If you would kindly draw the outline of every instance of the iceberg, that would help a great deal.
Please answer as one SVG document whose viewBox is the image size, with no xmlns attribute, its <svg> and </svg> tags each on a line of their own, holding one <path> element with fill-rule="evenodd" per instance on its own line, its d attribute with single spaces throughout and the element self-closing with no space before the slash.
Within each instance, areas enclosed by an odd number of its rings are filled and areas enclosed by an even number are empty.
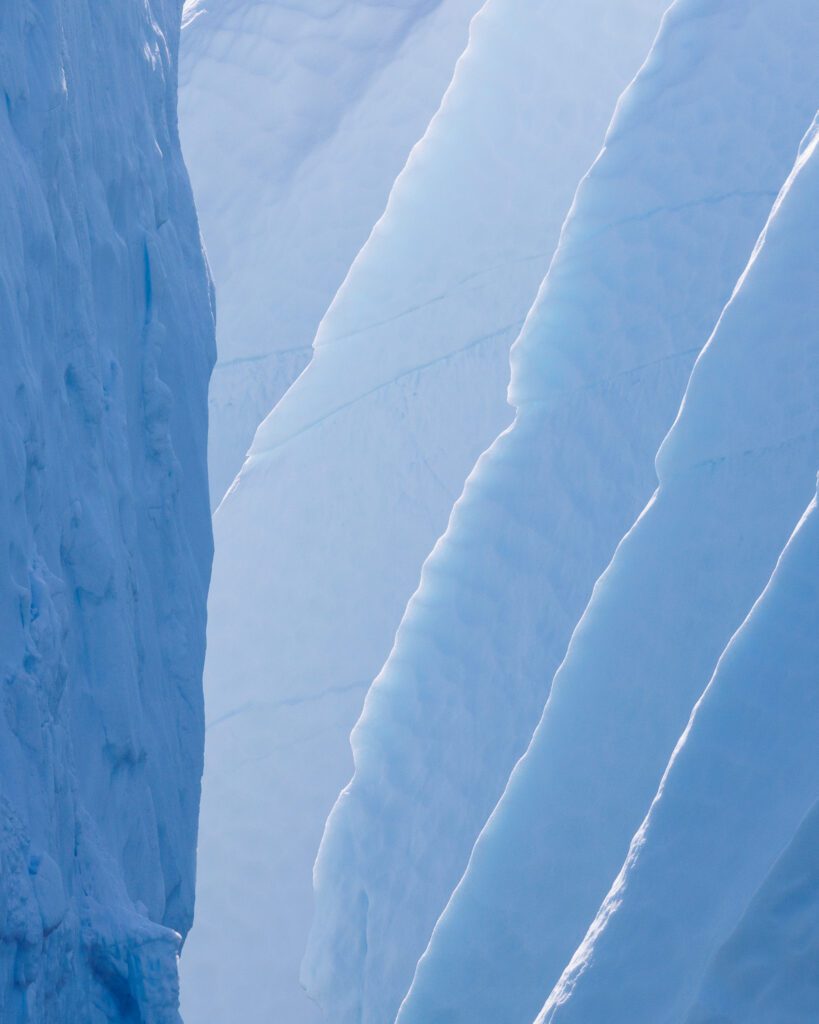
<svg viewBox="0 0 819 1024">
<path fill-rule="evenodd" d="M 780 188 L 816 102 L 816 22 L 803 4 L 737 3 L 717 6 L 682 0 L 669 9 L 649 59 L 621 99 L 602 152 L 579 188 L 544 285 L 512 353 L 515 422 L 479 460 L 430 559 L 352 737 L 356 772 L 328 820 L 315 870 L 316 910 L 303 977 L 334 1019 L 388 1020 L 403 998 L 399 1021 L 532 1021 L 580 941 L 621 864 L 678 736 L 717 656 L 749 605 L 724 603 L 712 657 L 704 644 L 692 645 L 691 657 L 702 659 L 702 681 L 663 691 L 663 725 L 649 714 L 629 715 L 611 681 L 626 678 L 644 635 L 630 603 L 612 584 L 639 533 L 628 536 L 578 627 L 596 581 L 655 488 L 654 455 L 677 412 L 694 360 L 728 301 Z M 736 581 L 753 600 L 798 513 L 787 508 L 779 534 Z M 681 626 L 681 609 L 640 588 L 641 605 Z M 674 669 L 657 646 L 657 672 L 640 674 L 632 697 Z M 525 751 L 564 658 L 534 743 L 507 786 L 511 769 Z M 657 517 L 644 516 L 639 529 L 650 532 Z M 796 483 L 786 497 L 808 500 Z"/>
<path fill-rule="evenodd" d="M 819 596 L 815 580 L 819 540 L 815 495 L 819 429 L 819 358 L 814 347 L 819 298 L 815 257 L 819 207 L 819 120 L 808 135 L 747 269 L 694 371 L 680 416 L 657 458 L 660 487 L 654 503 L 616 557 L 597 603 L 629 607 L 635 626 L 618 634 L 627 656 L 612 662 L 610 643 L 584 655 L 607 663 L 608 684 L 619 711 L 609 702 L 608 752 L 588 759 L 593 771 L 618 780 L 618 789 L 595 780 L 578 810 L 590 836 L 623 831 L 616 821 L 649 781 L 662 745 L 687 699 L 696 705 L 669 762 L 649 812 L 631 842 L 625 864 L 538 1020 L 597 1022 L 759 1019 L 760 963 L 751 965 L 745 997 L 715 1006 L 719 984 L 708 982 L 703 1002 L 696 997 L 711 960 L 717 977 L 729 973 L 753 939 L 745 913 L 819 799 L 819 767 L 814 756 L 819 718 L 819 694 L 814 683 L 818 646 L 815 627 Z M 784 972 L 802 948 L 796 927 L 789 946 L 779 935 L 776 971 Z M 703 693 L 701 684 L 706 663 L 717 666 Z M 577 647 L 601 635 L 590 623 Z M 788 1020 L 768 1000 L 769 1021 Z M 609 611 L 609 630 L 622 623 Z M 795 849 L 786 860 L 791 871 L 796 865 Z M 617 719 L 632 718 L 625 731 Z"/>
<path fill-rule="evenodd" d="M 208 729 L 197 882 L 197 922 L 182 959 L 182 1004 L 188 1024 L 242 1017 L 242 1022 L 318 1020 L 320 1010 L 298 983 L 312 910 L 312 865 L 332 802 L 353 771 L 348 735 L 360 712 L 367 689 L 388 654 L 403 611 L 473 462 L 512 416 L 506 400 L 509 350 L 545 273 L 578 180 L 598 153 L 616 99 L 637 69 L 659 25 L 663 2 L 631 0 L 614 10 L 600 0 L 512 3 L 492 0 L 473 21 L 469 41 L 443 102 L 392 189 L 386 209 L 356 259 L 318 329 L 312 362 L 260 427 L 246 464 L 215 514 L 216 556 L 209 608 L 209 642 L 205 681 Z M 326 1015 L 340 1023 L 349 1011 L 321 995 Z"/>
<path fill-rule="evenodd" d="M 201 682 L 211 541 L 206 468 L 207 384 L 215 353 L 211 289 L 176 126 L 176 69 L 180 6 L 170 0 L 125 4 L 62 0 L 3 0 L 0 10 L 0 487 L 4 502 L 0 528 L 0 1012 L 2 1021 L 179 1024 L 177 954 L 193 917 L 195 846 L 204 731 Z"/>
</svg>

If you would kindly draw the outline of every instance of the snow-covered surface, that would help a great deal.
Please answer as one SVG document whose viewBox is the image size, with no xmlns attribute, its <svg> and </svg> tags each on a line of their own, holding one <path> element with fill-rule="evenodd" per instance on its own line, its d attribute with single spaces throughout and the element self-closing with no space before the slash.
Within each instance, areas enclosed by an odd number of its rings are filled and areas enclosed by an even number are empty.
<svg viewBox="0 0 819 1024">
<path fill-rule="evenodd" d="M 319 328 L 315 359 L 260 429 L 245 468 L 215 515 L 217 551 L 211 600 L 206 691 L 208 734 L 198 874 L 197 925 L 182 957 L 183 1004 L 188 1024 L 221 1021 L 237 1013 L 244 1022 L 316 1020 L 319 1010 L 298 985 L 312 906 L 311 870 L 327 814 L 353 770 L 348 738 L 370 683 L 383 662 L 419 573 L 477 456 L 512 416 L 505 399 L 509 349 L 546 270 L 576 185 L 598 152 L 618 94 L 638 68 L 659 24 L 663 0 L 629 0 L 614 11 L 606 1 L 493 0 L 473 22 L 469 45 L 442 106 L 397 182 L 383 214 Z M 350 1008 L 332 1001 L 327 1018 L 340 1024 Z M 387 1003 L 369 1004 L 368 1016 L 401 997 L 393 985 Z"/>
<path fill-rule="evenodd" d="M 308 361 L 317 326 L 371 228 L 384 209 L 391 186 L 440 101 L 467 40 L 468 23 L 481 0 L 321 0 L 293 4 L 270 0 L 200 0 L 187 3 L 180 78 L 180 120 L 183 143 L 217 291 L 219 360 L 211 383 L 209 460 L 212 503 L 215 508 L 238 471 L 258 425 Z"/>
<path fill-rule="evenodd" d="M 176 59 L 181 5 L 165 0 L 133 4 L 75 0 L 4 0 L 0 7 L 0 487 L 0 819 L 0 1020 L 44 1024 L 178 1021 L 176 952 L 193 914 L 194 858 L 203 734 L 201 689 L 206 591 L 212 549 L 206 475 L 206 384 L 215 353 L 210 288 L 176 130 Z"/>
<path fill-rule="evenodd" d="M 814 125 L 745 274 L 694 371 L 679 419 L 658 455 L 659 493 L 614 560 L 576 637 L 563 677 L 555 682 L 554 701 L 571 701 L 572 663 L 586 663 L 586 679 L 605 678 L 612 700 L 597 703 L 588 718 L 605 715 L 607 748 L 574 749 L 588 782 L 576 808 L 596 861 L 638 811 L 678 721 L 703 690 L 703 672 L 720 661 L 671 759 L 650 812 L 633 840 L 623 869 L 539 1020 L 609 1024 L 647 1019 L 662 1024 L 692 1020 L 759 1021 L 759 978 L 738 1001 L 721 980 L 732 973 L 762 937 L 745 921 L 741 939 L 730 942 L 735 927 L 819 796 L 819 690 L 816 686 L 819 530 L 815 499 L 800 522 L 800 512 L 815 489 L 819 450 L 819 349 L 819 269 L 815 261 L 819 211 L 819 125 Z M 797 915 L 789 946 L 780 936 L 777 970 L 798 973 L 802 939 Z M 532 750 L 525 770 L 547 788 L 551 765 Z M 764 896 L 756 927 L 777 923 L 776 903 Z M 716 976 L 698 1002 L 697 991 L 712 959 Z M 720 651 L 763 587 L 764 592 L 720 658 Z M 796 852 L 782 871 L 805 871 Z M 777 565 L 775 560 L 795 522 L 799 524 Z M 769 1022 L 783 1019 L 768 997 Z M 534 741 L 542 748 L 548 743 L 547 728 Z M 539 814 L 542 802 L 529 801 L 529 814 Z M 583 872 L 583 856 L 572 861 L 572 871 Z M 614 656 L 614 635 L 626 656 Z M 765 967 L 754 962 L 751 977 Z"/>
<path fill-rule="evenodd" d="M 671 9 L 647 65 L 621 101 L 603 152 L 580 188 L 541 295 L 513 352 L 512 396 L 519 408 L 516 423 L 480 460 L 411 601 L 388 662 L 370 693 L 352 739 L 357 773 L 330 816 L 316 868 L 317 906 L 304 978 L 335 1020 L 386 1021 L 411 981 L 415 964 L 469 857 L 473 843 L 525 747 L 595 580 L 656 486 L 653 457 L 678 408 L 694 357 L 705 342 L 742 271 L 815 107 L 817 23 L 810 3 L 734 2 L 718 5 L 682 0 Z M 687 716 L 727 635 L 708 659 L 705 643 L 689 653 L 704 660 L 699 689 L 668 696 L 663 727 L 620 713 L 610 679 L 621 677 L 642 635 L 625 599 L 618 604 L 629 641 L 602 620 L 605 657 L 583 639 L 597 619 L 589 615 L 578 632 L 527 770 L 521 769 L 473 857 L 469 872 L 439 925 L 399 1020 L 530 1021 L 579 942 L 619 867 Z M 792 513 L 735 582 L 753 596 L 758 590 L 797 513 Z M 631 809 L 598 836 L 593 822 L 613 789 Z M 611 722 L 634 726 L 635 761 L 616 757 L 625 747 L 608 735 Z M 748 605 L 722 607 L 722 627 L 730 634 Z M 781 500 L 805 500 L 797 482 Z M 608 582 L 595 599 L 601 615 L 610 589 Z M 656 615 L 671 614 L 658 598 Z"/>
</svg>

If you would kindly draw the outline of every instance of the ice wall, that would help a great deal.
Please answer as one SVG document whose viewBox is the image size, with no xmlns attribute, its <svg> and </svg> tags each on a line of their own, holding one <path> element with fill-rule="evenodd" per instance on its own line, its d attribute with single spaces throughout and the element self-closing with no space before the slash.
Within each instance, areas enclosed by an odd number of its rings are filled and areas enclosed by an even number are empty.
<svg viewBox="0 0 819 1024">
<path fill-rule="evenodd" d="M 694 357 L 705 342 L 747 259 L 815 106 L 815 18 L 805 2 L 703 4 L 684 0 L 671 7 L 649 61 L 620 102 L 602 154 L 580 187 L 548 275 L 513 353 L 512 396 L 519 408 L 515 424 L 479 461 L 411 600 L 386 666 L 370 692 L 353 737 L 356 772 L 329 819 L 316 868 L 316 917 L 303 976 L 337 1019 L 356 1019 L 358 995 L 378 1011 L 361 1019 L 386 1020 L 412 980 L 416 964 L 470 857 L 472 846 L 532 733 L 555 673 L 596 579 L 655 487 L 654 454 L 675 415 Z M 577 945 L 620 865 L 645 804 L 621 836 L 600 832 L 617 849 L 595 883 L 588 882 L 583 850 L 594 864 L 596 838 L 585 847 L 587 749 L 611 747 L 602 713 L 588 729 L 584 710 L 595 707 L 601 686 L 553 703 L 554 764 L 532 777 L 533 803 L 512 802 L 513 827 L 500 832 L 498 809 L 435 933 L 399 1017 L 400 1021 L 530 1021 Z M 630 648 L 612 633 L 611 660 L 623 659 Z M 562 866 L 579 849 L 577 870 Z"/>
<path fill-rule="evenodd" d="M 707 1024 L 720 1014 L 725 1024 L 802 1024 L 813 1016 L 819 1003 L 819 993 L 814 965 L 819 954 L 819 871 L 815 854 L 819 844 L 819 804 L 814 804 L 790 842 L 759 887 L 730 936 L 711 958 L 686 1024 Z"/>
<path fill-rule="evenodd" d="M 383 211 L 391 185 L 439 103 L 466 42 L 469 21 L 481 0 L 316 0 L 288 5 L 275 0 L 189 0 L 186 6 L 181 55 L 180 119 L 183 141 L 218 297 L 218 363 L 211 383 L 209 460 L 212 504 L 216 507 L 239 469 L 258 425 L 307 363 L 317 326 L 372 226 Z"/>
<path fill-rule="evenodd" d="M 599 150 L 616 99 L 649 48 L 661 15 L 663 0 L 630 0 L 614 9 L 599 0 L 492 0 L 473 22 L 469 44 L 439 111 L 395 184 L 386 211 L 361 251 L 318 331 L 314 360 L 259 430 L 248 462 L 215 516 L 217 551 L 211 599 L 206 683 L 208 738 L 201 832 L 196 926 L 182 958 L 183 1004 L 189 1024 L 220 1021 L 239 1011 L 243 1021 L 314 1020 L 320 1011 L 299 987 L 298 974 L 312 911 L 312 866 L 328 811 L 353 770 L 348 737 L 371 681 L 389 652 L 401 614 L 474 459 L 512 416 L 506 401 L 508 351 L 548 265 L 575 187 Z M 347 1018 L 335 1001 L 325 1009 L 334 1022 Z"/>
<path fill-rule="evenodd" d="M 658 458 L 660 487 L 655 500 L 622 546 L 580 628 L 565 667 L 585 662 L 587 679 L 606 678 L 612 700 L 595 704 L 585 717 L 606 716 L 607 750 L 575 751 L 591 781 L 577 811 L 598 861 L 608 836 L 623 830 L 617 819 L 639 810 L 666 745 L 707 683 L 709 667 L 714 673 L 672 756 L 647 818 L 637 829 L 622 870 L 539 1020 L 610 1024 L 643 1019 L 669 1024 L 686 1021 L 709 963 L 725 944 L 819 796 L 819 769 L 814 755 L 819 716 L 819 692 L 815 684 L 819 523 L 814 499 L 800 521 L 800 513 L 814 492 L 819 452 L 819 354 L 816 349 L 819 294 L 815 239 L 819 218 L 819 123 L 810 133 L 747 269 L 694 371 L 680 415 Z M 522 771 L 549 787 L 542 748 L 547 742 L 549 708 Z M 759 1012 L 751 985 L 745 997 L 714 1008 L 713 1020 L 743 1019 Z M 797 917 L 790 946 L 779 938 L 778 971 L 798 959 L 802 940 Z M 576 701 L 580 694 L 571 674 L 555 681 L 555 700 Z M 718 972 L 731 971 L 731 946 L 722 950 Z M 626 656 L 612 657 L 614 631 Z"/>
<path fill-rule="evenodd" d="M 177 1022 L 176 953 L 192 919 L 196 830 L 203 733 L 201 689 L 206 591 L 212 554 L 206 475 L 206 391 L 215 345 L 210 288 L 176 129 L 176 57 L 181 6 L 172 0 L 102 4 L 92 0 L 4 0 L 0 12 L 0 485 L 4 503 L 0 528 L 0 1016 L 4 1022 Z"/>
</svg>

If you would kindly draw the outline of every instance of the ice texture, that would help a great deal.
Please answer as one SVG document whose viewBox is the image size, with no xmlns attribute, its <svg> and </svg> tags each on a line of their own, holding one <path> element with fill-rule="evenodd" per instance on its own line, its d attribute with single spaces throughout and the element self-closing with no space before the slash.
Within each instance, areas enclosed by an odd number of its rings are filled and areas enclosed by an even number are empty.
<svg viewBox="0 0 819 1024">
<path fill-rule="evenodd" d="M 508 354 L 551 258 L 577 183 L 598 152 L 617 97 L 639 67 L 659 25 L 663 0 L 630 0 L 614 10 L 600 0 L 551 3 L 494 0 L 474 19 L 469 41 L 444 101 L 392 190 L 386 210 L 352 266 L 319 329 L 312 363 L 260 428 L 247 463 L 215 515 L 217 550 L 211 597 L 206 685 L 208 736 L 198 872 L 197 923 L 182 960 L 183 1006 L 188 1024 L 219 1022 L 237 1013 L 244 1022 L 317 1020 L 320 1010 L 300 987 L 298 977 L 312 910 L 311 870 L 327 814 L 353 769 L 348 737 L 371 681 L 387 656 L 402 613 L 475 458 L 512 417 L 506 398 Z M 386 1016 L 401 994 L 391 981 L 365 1011 Z M 348 993 L 326 1004 L 328 1020 L 347 1020 Z"/>
<path fill-rule="evenodd" d="M 586 718 L 607 717 L 606 746 L 574 750 L 588 783 L 577 799 L 586 839 L 598 860 L 606 845 L 634 820 L 675 732 L 683 731 L 645 821 L 636 830 L 623 868 L 538 1021 L 612 1024 L 648 1019 L 659 1024 L 758 1019 L 761 964 L 754 963 L 743 998 L 721 1000 L 713 982 L 691 1016 L 699 987 L 712 959 L 718 976 L 730 971 L 755 938 L 746 923 L 742 939 L 723 949 L 755 896 L 819 797 L 817 658 L 819 523 L 815 499 L 815 476 L 819 460 L 819 353 L 816 346 L 819 299 L 816 241 L 819 219 L 819 126 L 810 131 L 756 250 L 694 371 L 678 420 L 658 455 L 659 491 L 607 571 L 555 686 L 553 700 L 577 701 L 581 694 L 570 668 L 585 665 L 587 680 L 604 679 L 611 698 L 593 704 Z M 549 789 L 545 727 L 521 769 Z M 780 939 L 774 962 L 780 972 L 800 956 L 799 916 L 791 924 L 791 945 Z M 766 1021 L 793 1020 L 793 1010 L 781 1017 L 768 998 Z M 801 989 L 816 997 L 816 984 L 804 980 Z M 539 815 L 542 803 L 529 801 L 529 814 Z M 763 929 L 771 923 L 763 912 L 756 920 Z M 595 699 L 587 681 L 581 696 Z"/>
<path fill-rule="evenodd" d="M 723 1024 L 803 1024 L 816 1014 L 819 996 L 815 966 L 819 952 L 819 863 L 815 854 L 819 846 L 819 803 L 815 803 L 788 845 L 748 903 L 743 915 L 729 937 L 712 956 L 699 991 L 685 1024 L 713 1024 L 716 1019 Z M 810 611 L 815 621 L 815 605 Z M 815 559 L 815 549 L 809 555 Z"/>
<path fill-rule="evenodd" d="M 391 185 L 440 102 L 467 39 L 468 23 L 481 0 L 317 0 L 288 5 L 276 0 L 190 0 L 186 5 L 180 72 L 180 120 L 183 142 L 218 296 L 218 361 L 211 384 L 209 465 L 212 503 L 216 507 L 240 468 L 257 426 L 308 362 L 318 323 L 385 205 Z"/>
<path fill-rule="evenodd" d="M 207 383 L 215 353 L 211 291 L 176 127 L 176 59 L 181 8 L 177 2 L 101 3 L 96 0 L 2 0 L 0 15 L 0 491 L 0 860 L 0 1020 L 38 1024 L 178 1021 L 177 951 L 193 915 L 195 841 L 203 742 L 201 679 L 211 540 L 206 471 Z"/>
<path fill-rule="evenodd" d="M 577 632 L 537 737 L 472 854 L 472 847 L 533 733 L 555 674 L 598 577 L 655 488 L 654 456 L 677 411 L 692 366 L 741 274 L 815 108 L 817 23 L 811 3 L 679 1 L 669 10 L 649 59 L 620 102 L 603 151 L 578 190 L 548 275 L 513 353 L 512 397 L 518 408 L 514 425 L 481 457 L 424 572 L 352 737 L 356 774 L 330 815 L 315 871 L 316 913 L 303 977 L 335 1020 L 384 1021 L 404 995 L 439 915 L 445 910 L 398 1017 L 402 1024 L 432 1021 L 531 1022 L 575 949 L 620 866 L 694 700 L 714 667 L 703 642 L 689 653 L 705 662 L 700 688 L 664 693 L 663 723 L 623 712 L 611 684 L 627 672 L 642 629 L 623 596 L 597 642 L 605 642 L 605 656 L 585 636 L 597 619 L 589 612 Z M 756 594 L 798 512 L 793 511 L 735 584 Z M 748 607 L 720 604 L 724 629 L 715 657 Z M 665 678 L 676 666 L 657 646 L 658 666 L 642 680 Z M 609 601 L 611 572 L 598 587 L 592 609 Z M 675 603 L 673 624 L 682 629 L 687 609 Z M 656 608 L 639 592 L 656 615 L 672 614 L 658 597 Z M 625 802 L 621 813 L 605 814 L 613 797 Z"/>
</svg>

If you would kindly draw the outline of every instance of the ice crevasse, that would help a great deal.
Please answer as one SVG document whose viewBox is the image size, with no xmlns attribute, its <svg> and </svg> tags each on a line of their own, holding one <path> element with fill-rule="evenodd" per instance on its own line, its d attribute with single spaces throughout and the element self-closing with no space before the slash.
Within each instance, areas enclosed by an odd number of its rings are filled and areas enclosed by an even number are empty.
<svg viewBox="0 0 819 1024">
<path fill-rule="evenodd" d="M 615 10 L 598 0 L 551 3 L 493 0 L 482 8 L 440 107 L 395 183 L 385 208 L 318 328 L 312 362 L 260 427 L 242 471 L 215 514 L 216 558 L 209 608 L 209 643 L 205 677 L 208 735 L 198 868 L 197 922 L 182 959 L 182 1004 L 188 1024 L 218 1021 L 240 1011 L 243 1021 L 320 1020 L 320 1009 L 300 986 L 299 972 L 312 912 L 312 866 L 328 811 L 353 770 L 348 737 L 371 681 L 389 652 L 401 614 L 475 458 L 512 417 L 506 398 L 509 350 L 545 273 L 578 181 L 598 153 L 617 98 L 638 68 L 655 35 L 663 3 L 631 0 Z"/>
<path fill-rule="evenodd" d="M 170 0 L 112 4 L 78 0 L 4 0 L 0 10 L 0 485 L 4 503 L 0 531 L 0 1013 L 2 1021 L 178 1023 L 177 952 L 193 915 L 195 843 L 203 742 L 201 679 L 211 542 L 206 469 L 207 383 L 215 353 L 211 291 L 176 128 L 176 62 L 181 6 Z"/>
<path fill-rule="evenodd" d="M 661 729 L 648 718 L 604 713 L 619 700 L 607 681 L 637 672 L 635 687 L 652 675 L 629 661 L 642 634 L 625 601 L 609 606 L 610 582 L 640 533 L 629 534 L 583 616 L 597 579 L 656 487 L 654 456 L 678 409 L 695 357 L 706 342 L 747 262 L 816 107 L 816 21 L 810 4 L 733 2 L 716 6 L 681 0 L 669 9 L 647 63 L 619 102 L 602 152 L 579 188 L 551 267 L 513 353 L 512 398 L 517 408 L 515 423 L 480 459 L 423 574 L 353 734 L 355 774 L 329 818 L 316 867 L 316 912 L 302 978 L 333 1019 L 381 1020 L 401 1005 L 399 1021 L 532 1021 L 576 949 L 625 857 L 678 736 L 716 658 L 763 582 L 808 496 L 797 481 L 763 550 L 737 574 L 738 602 L 722 601 L 718 625 L 689 653 L 695 670 L 678 691 L 669 682 Z M 529 742 L 562 661 L 552 694 L 532 746 L 507 785 L 510 772 Z M 624 722 L 640 733 L 622 741 L 609 725 Z M 640 524 L 645 533 L 658 521 L 659 512 Z M 671 615 L 667 603 L 658 600 L 654 613 Z M 631 630 L 635 642 L 622 643 L 621 627 Z M 592 657 L 605 640 L 606 659 Z M 581 642 L 596 627 L 597 642 Z"/>
</svg>

